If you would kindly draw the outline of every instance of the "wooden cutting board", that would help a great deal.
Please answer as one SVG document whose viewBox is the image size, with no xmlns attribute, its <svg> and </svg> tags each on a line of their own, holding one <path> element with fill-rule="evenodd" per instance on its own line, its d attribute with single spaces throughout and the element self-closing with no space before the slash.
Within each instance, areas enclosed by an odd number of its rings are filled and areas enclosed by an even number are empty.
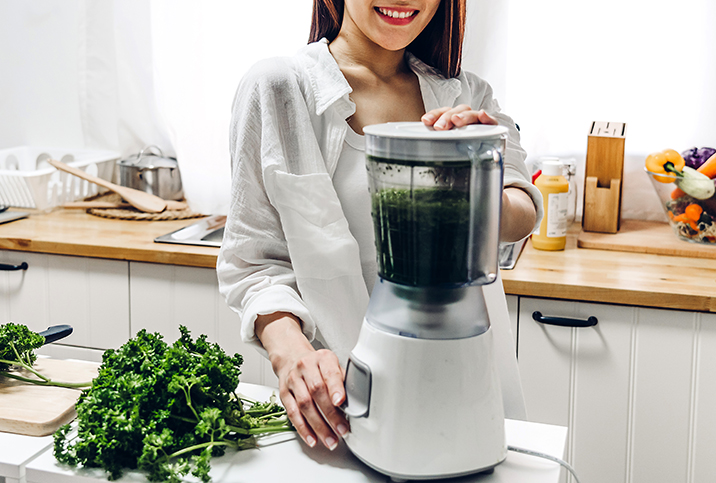
<svg viewBox="0 0 716 483">
<path fill-rule="evenodd" d="M 620 230 L 615 234 L 608 234 L 582 231 L 579 235 L 577 241 L 578 247 L 617 251 L 655 254 L 697 258 L 705 258 L 716 259 L 716 245 L 694 243 L 679 239 L 667 223 L 632 220 L 622 220 Z"/>
<path fill-rule="evenodd" d="M 69 422 L 75 418 L 76 414 L 74 407 L 80 394 L 80 390 L 57 387 L 40 386 L 20 381 L 0 375 L 0 431 L 32 436 L 44 436 L 54 433 L 60 426 Z M 66 382 L 82 382 L 91 381 L 97 374 L 99 364 L 90 362 L 61 360 L 48 358 L 38 358 L 33 367 L 51 379 Z M 31 373 L 17 372 L 21 376 L 30 377 Z"/>
</svg>

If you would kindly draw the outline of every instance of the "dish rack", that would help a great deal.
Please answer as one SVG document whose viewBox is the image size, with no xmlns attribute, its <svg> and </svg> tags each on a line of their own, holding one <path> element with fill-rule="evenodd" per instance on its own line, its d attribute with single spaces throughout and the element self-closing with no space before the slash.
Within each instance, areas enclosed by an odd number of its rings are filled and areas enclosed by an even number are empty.
<svg viewBox="0 0 716 483">
<path fill-rule="evenodd" d="M 69 165 L 111 182 L 114 171 L 115 163 L 120 157 L 119 153 L 105 150 L 71 149 L 28 146 L 19 146 L 0 150 L 0 205 L 46 211 L 61 204 L 82 199 L 97 194 L 101 189 L 96 185 L 55 169 L 46 160 L 57 159 Z"/>
</svg>

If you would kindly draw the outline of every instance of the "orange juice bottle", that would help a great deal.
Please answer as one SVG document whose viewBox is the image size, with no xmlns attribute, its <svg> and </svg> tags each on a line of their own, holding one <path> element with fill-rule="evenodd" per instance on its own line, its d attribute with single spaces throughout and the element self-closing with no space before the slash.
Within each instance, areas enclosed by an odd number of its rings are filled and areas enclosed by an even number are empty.
<svg viewBox="0 0 716 483">
<path fill-rule="evenodd" d="M 563 175 L 563 164 L 558 160 L 545 160 L 542 164 L 542 173 L 535 181 L 535 185 L 540 191 L 543 197 L 544 215 L 538 231 L 532 235 L 532 243 L 534 248 L 542 250 L 564 250 L 566 243 L 569 183 Z"/>
</svg>

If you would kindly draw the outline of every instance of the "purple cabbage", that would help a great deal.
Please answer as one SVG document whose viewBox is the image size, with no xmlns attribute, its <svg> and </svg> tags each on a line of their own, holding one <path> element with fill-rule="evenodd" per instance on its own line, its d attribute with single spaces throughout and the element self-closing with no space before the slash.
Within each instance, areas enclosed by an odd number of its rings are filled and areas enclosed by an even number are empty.
<svg viewBox="0 0 716 483">
<path fill-rule="evenodd" d="M 694 169 L 697 169 L 704 163 L 713 155 L 716 153 L 716 149 L 708 147 L 703 147 L 699 148 L 693 147 L 681 153 L 686 163 L 686 165 Z"/>
</svg>

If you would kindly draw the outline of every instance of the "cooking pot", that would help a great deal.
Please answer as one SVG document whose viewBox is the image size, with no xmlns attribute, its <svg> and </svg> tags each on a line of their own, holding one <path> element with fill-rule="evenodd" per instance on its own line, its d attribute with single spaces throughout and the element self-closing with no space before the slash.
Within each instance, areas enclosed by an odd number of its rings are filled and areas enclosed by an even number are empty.
<svg viewBox="0 0 716 483">
<path fill-rule="evenodd" d="M 178 164 L 175 158 L 164 156 L 161 150 L 156 146 L 148 146 L 141 150 L 137 155 L 133 155 L 126 159 L 118 161 L 120 180 L 120 185 L 140 190 L 160 197 L 166 200 L 179 200 L 183 199 L 182 183 Z"/>
</svg>

